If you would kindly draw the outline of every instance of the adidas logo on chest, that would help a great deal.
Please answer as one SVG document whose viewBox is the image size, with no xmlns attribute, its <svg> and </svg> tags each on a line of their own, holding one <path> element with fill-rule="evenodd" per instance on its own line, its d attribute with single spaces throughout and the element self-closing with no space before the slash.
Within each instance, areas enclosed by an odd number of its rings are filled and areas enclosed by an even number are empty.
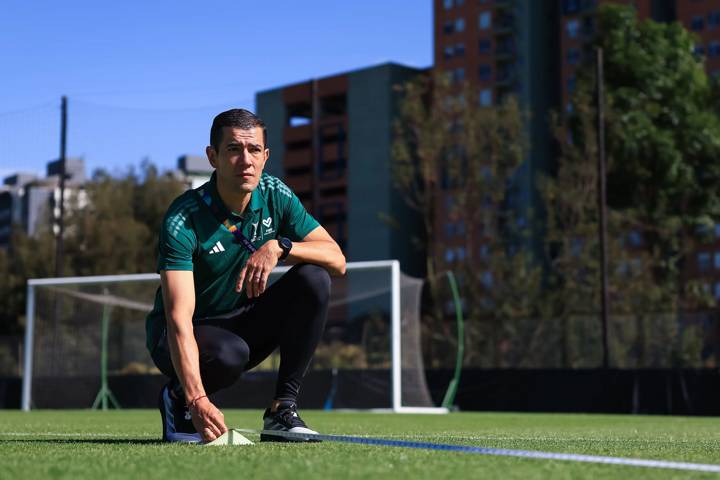
<svg viewBox="0 0 720 480">
<path fill-rule="evenodd" d="M 216 243 L 211 250 L 208 251 L 208 255 L 209 253 L 210 255 L 220 253 L 225 251 L 225 249 L 220 241 L 217 241 Z"/>
</svg>

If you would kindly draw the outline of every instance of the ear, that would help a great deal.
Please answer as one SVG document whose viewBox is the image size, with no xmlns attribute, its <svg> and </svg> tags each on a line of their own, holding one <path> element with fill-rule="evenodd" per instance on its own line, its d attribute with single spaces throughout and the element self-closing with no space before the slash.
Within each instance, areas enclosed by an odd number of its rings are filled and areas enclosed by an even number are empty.
<svg viewBox="0 0 720 480">
<path fill-rule="evenodd" d="M 217 163 L 216 154 L 217 156 L 215 149 L 211 146 L 207 146 L 206 149 L 206 154 L 208 158 L 210 164 L 213 168 L 217 168 Z"/>
</svg>

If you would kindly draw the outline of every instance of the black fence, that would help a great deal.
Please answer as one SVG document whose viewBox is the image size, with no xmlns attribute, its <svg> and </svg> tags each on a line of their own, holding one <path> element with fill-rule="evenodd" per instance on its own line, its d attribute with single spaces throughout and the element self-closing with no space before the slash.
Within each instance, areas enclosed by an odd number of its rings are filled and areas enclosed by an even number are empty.
<svg viewBox="0 0 720 480">
<path fill-rule="evenodd" d="M 455 402 L 458 409 L 465 411 L 497 411 L 692 415 L 720 416 L 720 369 L 646 369 L 642 370 L 598 369 L 573 370 L 565 369 L 492 369 L 468 369 L 463 371 Z M 321 409 L 325 407 L 335 384 L 332 408 L 388 408 L 391 403 L 390 373 L 386 370 L 340 370 L 334 380 L 330 370 L 315 370 L 308 373 L 300 398 L 303 408 Z M 98 378 L 73 377 L 61 379 L 42 379 L 34 384 L 34 395 L 42 401 L 42 408 L 87 408 L 100 387 Z M 276 375 L 272 372 L 250 372 L 232 387 L 214 395 L 212 399 L 224 408 L 265 408 L 274 393 Z M 159 389 L 166 380 L 160 375 L 123 375 L 109 377 L 109 386 L 124 408 L 155 408 Z M 0 377 L 0 408 L 20 409 L 21 379 L 16 377 Z M 440 403 L 452 374 L 448 369 L 427 371 L 428 384 L 436 404 Z M 83 398 L 89 401 L 78 403 Z"/>
</svg>

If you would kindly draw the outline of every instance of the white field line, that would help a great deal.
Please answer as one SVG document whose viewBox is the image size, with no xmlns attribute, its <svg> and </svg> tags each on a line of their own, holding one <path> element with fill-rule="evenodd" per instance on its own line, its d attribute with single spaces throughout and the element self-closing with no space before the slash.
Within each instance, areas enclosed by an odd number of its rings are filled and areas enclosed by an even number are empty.
<svg viewBox="0 0 720 480">
<path fill-rule="evenodd" d="M 426 434 L 357 434 L 352 436 L 363 438 L 375 438 L 380 435 L 385 438 L 414 439 L 454 440 L 471 441 L 532 441 L 555 442 L 597 442 L 597 437 L 518 436 L 495 436 L 491 435 L 483 436 L 447 434 L 442 433 Z M 115 433 L 62 432 L 0 432 L 0 436 L 44 436 L 49 437 L 100 438 L 104 437 L 121 438 L 152 438 L 159 437 L 160 433 L 154 434 L 142 433 L 138 434 L 128 433 L 123 434 Z M 662 443 L 666 442 L 681 443 L 688 443 L 697 441 L 692 439 L 659 439 L 647 440 L 640 438 L 603 438 L 603 442 Z M 340 433 L 332 433 L 332 435 L 340 435 Z"/>
</svg>

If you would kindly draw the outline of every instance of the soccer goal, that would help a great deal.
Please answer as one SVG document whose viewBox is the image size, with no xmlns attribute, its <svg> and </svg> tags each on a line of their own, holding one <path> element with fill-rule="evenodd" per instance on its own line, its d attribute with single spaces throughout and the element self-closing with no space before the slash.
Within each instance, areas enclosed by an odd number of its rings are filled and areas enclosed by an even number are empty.
<svg viewBox="0 0 720 480">
<path fill-rule="evenodd" d="M 32 279 L 27 284 L 27 314 L 23 366 L 22 409 L 41 408 L 133 407 L 143 406 L 126 401 L 112 389 L 141 392 L 153 375 L 159 375 L 145 347 L 145 316 L 151 308 L 159 280 L 158 274 L 123 275 Z M 426 380 L 421 344 L 420 302 L 423 280 L 402 274 L 398 260 L 347 263 L 347 275 L 334 278 L 325 334 L 317 350 L 311 369 L 331 376 L 323 393 L 325 408 L 373 409 L 412 413 L 445 413 L 448 409 L 435 407 Z M 278 267 L 272 273 L 270 283 L 276 280 L 291 267 Z M 276 359 L 271 358 L 255 370 L 276 368 Z"/>
</svg>

